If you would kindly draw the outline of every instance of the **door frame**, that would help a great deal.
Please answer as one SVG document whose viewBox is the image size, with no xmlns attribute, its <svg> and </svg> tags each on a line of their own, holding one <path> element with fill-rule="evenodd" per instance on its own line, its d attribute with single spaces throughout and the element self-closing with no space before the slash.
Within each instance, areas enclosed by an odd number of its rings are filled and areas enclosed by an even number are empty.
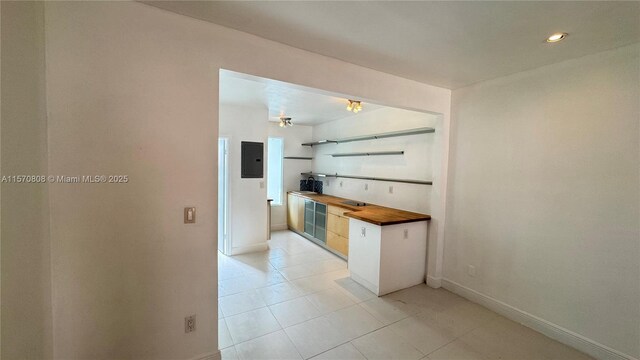
<svg viewBox="0 0 640 360">
<path fill-rule="evenodd" d="M 229 195 L 230 194 L 229 167 L 229 151 L 230 137 L 226 136 L 218 136 L 218 143 L 218 187 L 217 191 L 218 197 L 218 219 L 215 220 L 218 222 L 218 229 L 217 233 L 218 237 L 218 242 L 217 247 L 219 251 L 226 255 L 231 255 L 232 244 L 231 237 L 231 227 Z M 220 150 L 221 144 L 223 144 L 224 153 L 221 157 Z M 224 187 L 222 188 L 223 196 L 220 196 L 221 188 L 221 184 Z M 224 224 L 220 223 L 221 214 L 223 218 Z M 220 202 L 222 199 L 222 208 L 220 208 Z M 222 177 L 222 184 L 219 182 Z"/>
</svg>

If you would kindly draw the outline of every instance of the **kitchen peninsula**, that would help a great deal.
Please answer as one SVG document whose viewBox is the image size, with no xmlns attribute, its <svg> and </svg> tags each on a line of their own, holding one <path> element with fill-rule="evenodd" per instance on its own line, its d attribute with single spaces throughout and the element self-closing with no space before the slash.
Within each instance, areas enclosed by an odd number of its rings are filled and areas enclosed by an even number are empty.
<svg viewBox="0 0 640 360">
<path fill-rule="evenodd" d="M 358 202 L 353 200 L 310 192 L 289 191 L 288 196 L 288 228 L 343 258 L 347 259 L 352 278 L 379 296 L 424 282 L 427 244 L 427 231 L 429 215 Z"/>
</svg>

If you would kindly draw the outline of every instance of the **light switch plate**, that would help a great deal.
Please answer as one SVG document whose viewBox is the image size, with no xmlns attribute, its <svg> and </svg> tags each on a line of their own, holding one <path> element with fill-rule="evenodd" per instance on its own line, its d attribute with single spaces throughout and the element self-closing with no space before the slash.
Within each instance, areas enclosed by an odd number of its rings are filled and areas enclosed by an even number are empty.
<svg viewBox="0 0 640 360">
<path fill-rule="evenodd" d="M 184 210 L 184 223 L 187 224 L 191 224 L 196 222 L 196 208 L 194 207 L 185 207 Z"/>
</svg>

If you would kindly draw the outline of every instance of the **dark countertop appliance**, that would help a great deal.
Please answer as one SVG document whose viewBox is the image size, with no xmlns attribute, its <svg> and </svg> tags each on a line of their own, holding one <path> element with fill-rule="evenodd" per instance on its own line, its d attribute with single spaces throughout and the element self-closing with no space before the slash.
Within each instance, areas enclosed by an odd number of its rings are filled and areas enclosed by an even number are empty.
<svg viewBox="0 0 640 360">
<path fill-rule="evenodd" d="M 306 180 L 300 180 L 300 186 L 299 190 L 302 191 L 311 191 L 320 194 L 324 193 L 323 192 L 323 182 L 315 179 L 313 176 L 309 176 Z"/>
</svg>

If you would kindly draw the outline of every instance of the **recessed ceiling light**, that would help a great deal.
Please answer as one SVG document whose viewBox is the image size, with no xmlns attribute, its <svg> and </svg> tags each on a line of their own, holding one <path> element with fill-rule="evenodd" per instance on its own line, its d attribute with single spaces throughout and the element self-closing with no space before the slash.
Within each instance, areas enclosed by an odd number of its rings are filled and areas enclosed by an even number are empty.
<svg viewBox="0 0 640 360">
<path fill-rule="evenodd" d="M 546 39 L 546 42 L 551 43 L 559 42 L 560 41 L 566 38 L 569 35 L 566 33 L 554 33 Z"/>
</svg>

